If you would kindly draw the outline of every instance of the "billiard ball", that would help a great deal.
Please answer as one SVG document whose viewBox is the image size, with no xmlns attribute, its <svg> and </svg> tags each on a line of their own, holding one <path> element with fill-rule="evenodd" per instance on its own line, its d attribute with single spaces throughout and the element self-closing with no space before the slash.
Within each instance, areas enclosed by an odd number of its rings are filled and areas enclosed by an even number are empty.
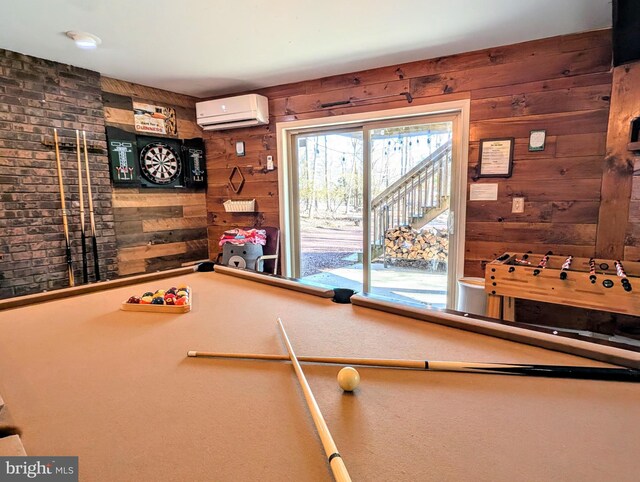
<svg viewBox="0 0 640 482">
<path fill-rule="evenodd" d="M 152 296 L 150 295 L 146 295 L 148 296 L 143 296 L 140 300 L 140 304 L 150 304 L 152 301 Z"/>
<path fill-rule="evenodd" d="M 178 297 L 183 297 L 188 295 L 188 292 L 183 290 L 181 290 L 176 293 L 177 298 Z"/>
<path fill-rule="evenodd" d="M 161 296 L 157 296 L 152 299 L 151 304 L 164 305 L 165 303 L 164 298 Z"/>
<path fill-rule="evenodd" d="M 180 297 L 175 300 L 175 305 L 180 306 L 186 305 L 188 303 L 188 299 L 185 295 L 184 297 Z"/>
<path fill-rule="evenodd" d="M 141 298 L 149 296 L 153 296 L 153 294 L 155 293 L 147 291 L 149 292 L 147 292 L 143 293 L 141 297 Z"/>
<path fill-rule="evenodd" d="M 135 296 L 131 296 L 127 301 L 127 303 L 134 304 L 139 304 L 141 299 Z"/>
<path fill-rule="evenodd" d="M 339 386 L 345 391 L 352 391 L 357 388 L 360 382 L 360 376 L 357 370 L 352 367 L 343 367 L 339 372 L 337 378 Z"/>
</svg>

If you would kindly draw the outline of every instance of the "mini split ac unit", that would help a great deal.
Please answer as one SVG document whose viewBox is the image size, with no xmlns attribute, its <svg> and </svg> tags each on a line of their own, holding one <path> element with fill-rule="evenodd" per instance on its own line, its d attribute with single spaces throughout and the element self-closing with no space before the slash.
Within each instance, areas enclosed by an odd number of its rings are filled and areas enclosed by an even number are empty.
<svg viewBox="0 0 640 482">
<path fill-rule="evenodd" d="M 263 96 L 255 94 L 249 94 L 233 97 L 213 100 L 196 103 L 196 116 L 197 124 L 205 130 L 217 130 L 230 129 L 257 125 L 268 124 L 269 120 L 268 115 L 268 99 Z"/>
</svg>

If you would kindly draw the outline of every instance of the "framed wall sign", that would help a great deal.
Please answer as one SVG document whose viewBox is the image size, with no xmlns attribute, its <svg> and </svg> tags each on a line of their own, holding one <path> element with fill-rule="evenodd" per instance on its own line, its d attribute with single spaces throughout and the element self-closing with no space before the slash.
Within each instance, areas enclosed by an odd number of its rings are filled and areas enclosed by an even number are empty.
<svg viewBox="0 0 640 482">
<path fill-rule="evenodd" d="M 528 150 L 531 152 L 540 151 L 544 151 L 545 147 L 546 134 L 546 130 L 531 130 L 530 133 Z"/>
<path fill-rule="evenodd" d="M 133 106 L 135 131 L 170 136 L 177 136 L 177 119 L 175 109 L 167 107 L 144 103 L 134 101 Z"/>
<path fill-rule="evenodd" d="M 484 139 L 480 140 L 480 154 L 478 172 L 477 177 L 509 177 L 512 175 L 513 161 L 513 155 L 515 138 L 500 138 L 498 139 Z"/>
</svg>

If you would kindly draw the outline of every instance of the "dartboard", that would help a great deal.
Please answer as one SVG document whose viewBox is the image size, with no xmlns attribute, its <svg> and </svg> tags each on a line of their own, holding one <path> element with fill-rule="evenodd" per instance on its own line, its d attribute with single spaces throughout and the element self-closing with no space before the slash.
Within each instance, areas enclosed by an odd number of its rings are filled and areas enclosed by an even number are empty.
<svg viewBox="0 0 640 482">
<path fill-rule="evenodd" d="M 166 144 L 161 142 L 152 142 L 144 147 L 140 154 L 140 161 L 141 171 L 145 178 L 151 182 L 157 184 L 168 184 L 176 180 L 181 172 L 181 163 L 179 155 L 173 148 Z"/>
</svg>

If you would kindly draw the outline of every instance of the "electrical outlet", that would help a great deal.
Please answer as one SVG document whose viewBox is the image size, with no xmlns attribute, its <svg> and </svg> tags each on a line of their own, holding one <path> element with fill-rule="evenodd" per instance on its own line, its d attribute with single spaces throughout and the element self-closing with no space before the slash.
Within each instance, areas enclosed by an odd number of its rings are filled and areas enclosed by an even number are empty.
<svg viewBox="0 0 640 482">
<path fill-rule="evenodd" d="M 525 198 L 521 197 L 514 197 L 512 201 L 512 213 L 524 213 L 524 206 Z"/>
<path fill-rule="evenodd" d="M 266 157 L 266 169 L 269 170 L 267 171 L 274 170 L 273 156 L 270 155 Z"/>
</svg>

